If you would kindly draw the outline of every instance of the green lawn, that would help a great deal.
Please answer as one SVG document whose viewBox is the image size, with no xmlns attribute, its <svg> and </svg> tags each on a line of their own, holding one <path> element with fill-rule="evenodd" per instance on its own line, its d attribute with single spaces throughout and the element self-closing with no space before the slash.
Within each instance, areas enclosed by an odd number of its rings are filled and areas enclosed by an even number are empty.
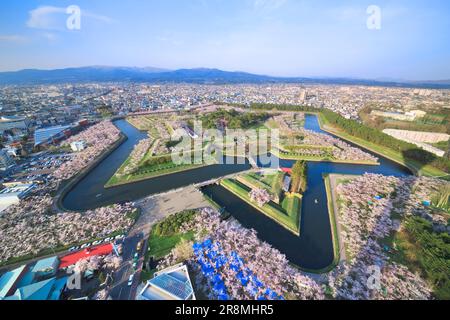
<svg viewBox="0 0 450 320">
<path fill-rule="evenodd" d="M 315 162 L 322 162 L 345 163 L 353 164 L 374 165 L 378 165 L 378 163 L 372 161 L 356 160 L 337 160 L 331 156 L 323 156 L 325 157 L 317 156 L 310 156 L 302 155 L 290 152 L 282 152 L 278 149 L 273 148 L 270 153 L 281 159 L 292 160 L 301 160 Z"/>
<path fill-rule="evenodd" d="M 149 251 L 145 255 L 145 263 L 153 256 L 157 260 L 162 258 L 169 254 L 176 246 L 182 239 L 190 240 L 194 239 L 194 232 L 189 232 L 185 234 L 177 234 L 169 236 L 160 236 L 156 235 L 153 229 L 149 238 Z M 158 270 L 153 269 L 151 270 L 142 270 L 140 280 L 142 282 L 152 279 L 154 274 Z"/>
<path fill-rule="evenodd" d="M 318 273 L 324 273 L 330 271 L 336 267 L 339 262 L 340 258 L 340 250 L 344 249 L 346 248 L 340 248 L 340 242 L 339 238 L 338 229 L 335 213 L 339 208 L 334 208 L 331 192 L 331 185 L 329 176 L 324 177 L 324 182 L 327 196 L 327 200 L 329 216 L 331 228 L 333 244 L 333 250 L 334 256 L 332 264 L 326 268 L 325 268 Z"/>
<path fill-rule="evenodd" d="M 435 147 L 439 149 L 447 152 L 449 149 L 450 145 L 450 141 L 444 141 L 442 142 L 431 144 Z"/>
<path fill-rule="evenodd" d="M 234 179 L 225 179 L 220 182 L 222 186 L 270 218 L 288 230 L 297 235 L 301 234 L 300 233 L 301 198 L 287 200 L 283 201 L 284 207 L 277 204 L 272 201 L 262 207 L 259 206 L 251 201 L 249 196 L 250 188 Z M 291 212 L 287 212 L 285 208 L 291 209 Z"/>
<path fill-rule="evenodd" d="M 261 175 L 251 172 L 253 173 L 245 174 L 241 175 L 240 177 L 245 184 L 250 187 L 255 188 L 265 189 L 266 190 L 273 195 L 280 197 L 282 193 L 282 185 L 285 174 L 284 172 L 279 172 Z"/>
<path fill-rule="evenodd" d="M 204 162 L 200 164 L 183 164 L 179 165 L 175 164 L 171 161 L 165 163 L 159 164 L 154 164 L 148 165 L 142 164 L 136 172 L 132 174 L 126 175 L 121 176 L 120 174 L 129 162 L 131 160 L 128 158 L 124 163 L 118 170 L 110 179 L 105 186 L 107 188 L 129 183 L 140 181 L 156 177 L 175 173 L 207 166 L 208 164 Z M 211 161 L 215 161 L 215 159 L 210 159 Z"/>
<path fill-rule="evenodd" d="M 187 240 L 193 240 L 194 236 L 194 232 L 191 232 L 184 234 L 179 233 L 171 236 L 157 236 L 153 230 L 149 238 L 149 246 L 150 250 L 148 253 L 149 256 L 152 256 L 158 259 L 163 257 L 170 253 L 181 240 L 183 238 Z"/>
</svg>

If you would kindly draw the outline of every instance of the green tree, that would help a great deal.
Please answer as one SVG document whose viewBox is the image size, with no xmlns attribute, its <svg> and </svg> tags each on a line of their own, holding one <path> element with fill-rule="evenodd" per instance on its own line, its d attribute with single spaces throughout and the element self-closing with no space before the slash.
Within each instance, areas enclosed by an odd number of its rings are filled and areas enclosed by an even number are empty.
<svg viewBox="0 0 450 320">
<path fill-rule="evenodd" d="M 291 186 L 291 192 L 298 193 L 303 193 L 306 191 L 307 181 L 307 165 L 305 161 L 297 161 L 292 168 L 291 179 L 292 177 Z"/>
</svg>

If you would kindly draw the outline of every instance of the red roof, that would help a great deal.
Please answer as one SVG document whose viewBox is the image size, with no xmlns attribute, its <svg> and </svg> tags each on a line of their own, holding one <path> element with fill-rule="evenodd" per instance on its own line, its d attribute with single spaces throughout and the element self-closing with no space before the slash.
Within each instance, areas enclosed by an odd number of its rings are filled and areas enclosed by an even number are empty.
<svg viewBox="0 0 450 320">
<path fill-rule="evenodd" d="M 72 253 L 61 258 L 61 262 L 59 268 L 62 269 L 71 266 L 75 264 L 80 260 L 85 259 L 89 257 L 95 256 L 99 256 L 108 255 L 112 253 L 113 249 L 113 245 L 111 243 L 103 245 L 102 245 L 95 247 L 88 248 L 77 252 L 76 253 Z"/>
<path fill-rule="evenodd" d="M 281 168 L 282 171 L 289 174 L 292 174 L 292 169 L 290 168 Z"/>
</svg>

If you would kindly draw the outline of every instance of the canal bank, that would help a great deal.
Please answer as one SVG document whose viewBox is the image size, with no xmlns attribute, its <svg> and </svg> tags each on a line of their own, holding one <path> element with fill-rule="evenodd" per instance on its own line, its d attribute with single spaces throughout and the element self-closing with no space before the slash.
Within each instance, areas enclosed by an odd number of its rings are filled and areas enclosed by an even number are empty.
<svg viewBox="0 0 450 320">
<path fill-rule="evenodd" d="M 67 194 L 84 178 L 97 166 L 99 165 L 112 153 L 123 143 L 128 139 L 126 136 L 121 133 L 119 139 L 111 146 L 106 150 L 98 157 L 80 172 L 73 178 L 67 181 L 62 182 L 64 185 L 60 187 L 54 199 L 53 205 L 54 211 L 69 211 L 64 208 L 63 201 L 62 201 Z"/>
<path fill-rule="evenodd" d="M 375 173 L 398 176 L 410 175 L 410 171 L 395 162 L 375 154 L 380 160 L 380 166 L 366 165 L 314 162 L 308 162 L 308 189 L 303 196 L 300 225 L 300 236 L 295 235 L 284 228 L 222 187 L 215 185 L 205 187 L 201 190 L 239 221 L 244 227 L 257 230 L 259 239 L 267 242 L 287 256 L 290 262 L 304 270 L 323 270 L 332 265 L 335 258 L 332 231 L 332 225 L 328 208 L 328 203 L 323 175 L 331 173 L 360 175 L 366 173 Z M 191 184 L 200 183 L 250 169 L 251 165 L 216 165 L 161 177 L 105 190 L 104 185 L 123 163 L 130 153 L 135 145 L 144 135 L 133 127 L 121 120 L 115 123 L 128 139 L 97 166 L 72 189 L 67 194 L 63 201 L 64 207 L 70 209 L 86 210 L 119 202 L 136 200 Z M 317 132 L 329 134 L 321 129 L 317 117 L 313 115 L 306 115 L 305 124 L 306 128 Z M 294 161 L 280 159 L 280 167 L 290 168 L 294 165 Z"/>
<path fill-rule="evenodd" d="M 115 203 L 135 201 L 146 197 L 153 194 L 163 193 L 167 191 L 225 176 L 250 169 L 251 166 L 247 162 L 243 164 L 225 165 L 217 164 L 153 178 L 133 183 L 110 188 L 105 188 L 106 184 L 109 180 L 128 157 L 138 142 L 146 137 L 146 133 L 138 130 L 121 118 L 113 123 L 121 130 L 123 135 L 127 137 L 116 149 L 102 159 L 96 166 L 91 168 L 85 175 L 79 177 L 76 182 L 72 182 L 70 186 L 66 188 L 64 194 L 59 201 L 62 208 L 69 211 L 84 211 L 110 205 Z M 224 163 L 232 163 L 234 162 L 230 161 Z"/>
</svg>

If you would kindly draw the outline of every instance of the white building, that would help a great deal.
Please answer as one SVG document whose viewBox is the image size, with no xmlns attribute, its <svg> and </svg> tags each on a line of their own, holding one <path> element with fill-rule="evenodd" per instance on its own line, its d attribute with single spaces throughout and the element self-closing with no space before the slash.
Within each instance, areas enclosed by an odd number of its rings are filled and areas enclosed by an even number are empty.
<svg viewBox="0 0 450 320">
<path fill-rule="evenodd" d="M 11 117 L 2 116 L 0 119 L 0 134 L 3 134 L 4 131 L 13 129 L 17 129 L 26 130 L 28 126 L 28 122 L 25 117 L 21 117 L 9 116 Z"/>
<path fill-rule="evenodd" d="M 153 279 L 149 280 L 139 295 L 137 300 L 182 300 L 180 301 L 189 300 L 196 300 L 196 299 L 192 285 L 186 265 L 180 264 L 155 273 L 155 274 Z"/>
<path fill-rule="evenodd" d="M 387 118 L 390 118 L 395 120 L 406 121 L 414 121 L 417 119 L 423 118 L 426 114 L 426 112 L 419 110 L 413 110 L 405 113 L 397 112 L 388 112 L 376 110 L 371 111 L 371 115 Z"/>
<path fill-rule="evenodd" d="M 19 203 L 21 199 L 25 198 L 35 188 L 35 184 L 17 183 L 8 183 L 10 184 L 5 184 L 5 188 L 0 191 L 0 213 L 11 205 Z"/>
<path fill-rule="evenodd" d="M 72 150 L 75 152 L 79 152 L 85 149 L 86 147 L 85 142 L 83 141 L 75 141 L 77 142 L 72 142 L 70 145 Z"/>
<path fill-rule="evenodd" d="M 437 148 L 432 145 L 423 141 L 426 141 L 432 143 L 440 141 L 448 141 L 448 135 L 439 133 L 435 133 L 421 132 L 402 130 L 390 129 L 386 129 L 382 132 L 393 137 L 400 140 L 410 143 L 414 144 L 420 148 L 441 157 L 445 156 L 445 151 Z"/>
<path fill-rule="evenodd" d="M 11 157 L 18 157 L 20 154 L 19 149 L 15 147 L 9 146 L 5 146 L 7 147 L 2 150 L 6 151 Z"/>
<path fill-rule="evenodd" d="M 0 151 L 0 170 L 5 170 L 15 164 L 14 160 L 7 150 L 3 149 L 1 150 Z"/>
</svg>

